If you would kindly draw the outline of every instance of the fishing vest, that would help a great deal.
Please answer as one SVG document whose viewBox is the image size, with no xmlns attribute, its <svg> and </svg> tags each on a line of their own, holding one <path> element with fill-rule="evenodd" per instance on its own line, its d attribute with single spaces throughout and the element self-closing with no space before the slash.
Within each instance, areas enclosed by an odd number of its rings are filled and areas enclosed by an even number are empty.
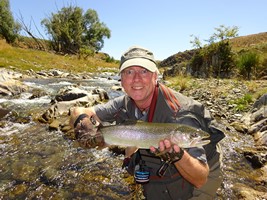
<svg viewBox="0 0 267 200">
<path fill-rule="evenodd" d="M 204 146 L 206 152 L 208 163 L 211 167 L 213 165 L 210 162 L 214 156 L 217 152 L 216 147 L 217 143 L 225 137 L 224 133 L 218 128 L 219 126 L 216 121 L 212 119 L 209 112 L 202 104 L 167 87 L 162 84 L 158 84 L 154 92 L 154 96 L 148 113 L 145 121 L 151 122 L 166 123 L 178 123 L 188 125 L 197 128 L 199 128 L 206 132 L 210 133 L 210 138 L 211 142 L 207 145 Z M 136 117 L 136 111 L 137 109 L 134 102 L 128 95 L 124 95 L 113 100 L 104 105 L 99 105 L 95 107 L 96 113 L 99 118 L 103 121 L 121 123 L 126 120 L 141 120 Z M 141 110 L 139 114 L 142 115 Z"/>
<path fill-rule="evenodd" d="M 146 117 L 146 121 L 150 122 L 167 123 L 179 123 L 199 128 L 209 133 L 211 141 L 209 144 L 204 146 L 206 153 L 208 163 L 211 167 L 212 163 L 218 161 L 217 157 L 213 159 L 218 153 L 216 149 L 216 144 L 224 137 L 224 133 L 215 127 L 212 122 L 213 122 L 209 113 L 202 104 L 167 87 L 162 84 L 158 84 L 156 87 L 149 111 Z M 147 199 L 189 199 L 192 195 L 194 188 L 194 186 L 182 177 L 174 165 L 170 165 L 166 174 L 162 177 L 157 177 L 157 171 L 162 164 L 161 159 L 152 155 L 148 149 L 141 149 L 132 156 L 128 168 L 128 172 L 133 175 L 135 167 L 141 161 L 146 165 L 151 174 L 149 183 L 143 185 L 144 189 L 144 194 Z M 133 100 L 129 96 L 125 95 L 117 98 L 113 101 L 111 101 L 106 105 L 100 105 L 95 109 L 98 117 L 103 121 L 116 121 L 116 123 L 121 123 L 126 120 L 140 120 L 136 116 L 136 107 Z"/>
</svg>

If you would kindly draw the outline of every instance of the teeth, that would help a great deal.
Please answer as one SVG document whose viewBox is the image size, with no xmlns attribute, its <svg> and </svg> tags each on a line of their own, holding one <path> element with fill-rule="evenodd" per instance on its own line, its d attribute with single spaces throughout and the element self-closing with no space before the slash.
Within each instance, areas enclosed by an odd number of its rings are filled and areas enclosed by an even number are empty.
<svg viewBox="0 0 267 200">
<path fill-rule="evenodd" d="M 133 87 L 133 89 L 142 89 L 142 87 Z"/>
</svg>

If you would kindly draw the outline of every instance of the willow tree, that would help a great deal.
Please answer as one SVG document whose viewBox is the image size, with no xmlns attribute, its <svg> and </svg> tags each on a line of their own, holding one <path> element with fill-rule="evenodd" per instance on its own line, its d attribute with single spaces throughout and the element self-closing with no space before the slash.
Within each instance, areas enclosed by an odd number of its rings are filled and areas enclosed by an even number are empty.
<svg viewBox="0 0 267 200">
<path fill-rule="evenodd" d="M 18 36 L 18 33 L 20 29 L 20 25 L 16 22 L 15 21 L 10 10 L 10 7 L 9 0 L 0 0 L 0 37 L 2 37 L 9 43 L 13 43 Z"/>
<path fill-rule="evenodd" d="M 70 7 L 64 7 L 57 13 L 52 13 L 50 17 L 43 19 L 41 23 L 46 29 L 47 33 L 50 37 L 52 45 L 55 50 L 59 52 L 76 54 L 81 52 L 82 50 L 86 49 L 94 51 L 98 51 L 102 49 L 104 45 L 104 38 L 110 38 L 111 34 L 110 31 L 104 23 L 100 21 L 97 13 L 95 10 L 89 9 L 83 14 L 83 10 L 78 7 L 68 6 Z"/>
</svg>

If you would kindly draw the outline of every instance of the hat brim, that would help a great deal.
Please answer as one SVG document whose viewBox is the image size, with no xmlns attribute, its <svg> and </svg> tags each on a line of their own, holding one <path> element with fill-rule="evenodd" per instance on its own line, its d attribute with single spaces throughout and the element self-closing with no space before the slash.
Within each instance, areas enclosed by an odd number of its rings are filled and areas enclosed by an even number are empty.
<svg viewBox="0 0 267 200">
<path fill-rule="evenodd" d="M 144 68 L 152 72 L 159 72 L 157 67 L 155 63 L 152 61 L 148 59 L 142 58 L 134 58 L 127 60 L 122 64 L 120 68 L 120 72 L 125 69 L 132 66 L 139 66 Z"/>
</svg>

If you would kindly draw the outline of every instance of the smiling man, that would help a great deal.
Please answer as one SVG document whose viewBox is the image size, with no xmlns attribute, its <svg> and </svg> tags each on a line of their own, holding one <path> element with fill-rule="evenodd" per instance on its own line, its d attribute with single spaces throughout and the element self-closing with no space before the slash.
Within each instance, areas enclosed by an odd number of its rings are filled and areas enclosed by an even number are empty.
<svg viewBox="0 0 267 200">
<path fill-rule="evenodd" d="M 133 46 L 122 55 L 120 67 L 121 82 L 126 94 L 109 101 L 105 104 L 101 104 L 90 108 L 77 107 L 72 111 L 70 123 L 73 125 L 77 140 L 89 147 L 93 147 L 104 144 L 104 139 L 97 135 L 94 139 L 90 133 L 92 126 L 90 118 L 93 117 L 98 123 L 107 122 L 119 124 L 127 120 L 141 120 L 149 122 L 166 123 L 176 123 L 183 124 L 198 128 L 210 133 L 211 143 L 202 147 L 198 147 L 183 149 L 169 140 L 165 138 L 159 141 L 157 147 L 151 147 L 147 149 L 140 149 L 136 151 L 126 151 L 126 157 L 123 164 L 127 171 L 135 177 L 135 181 L 142 184 L 144 191 L 144 196 L 148 199 L 159 200 L 170 199 L 189 199 L 193 197 L 199 199 L 214 199 L 217 189 L 220 185 L 220 171 L 219 154 L 216 147 L 218 142 L 224 137 L 223 132 L 214 127 L 214 121 L 207 110 L 198 102 L 177 92 L 174 91 L 158 82 L 158 77 L 159 71 L 152 52 L 142 47 Z M 200 189 L 205 185 L 205 191 Z"/>
</svg>

